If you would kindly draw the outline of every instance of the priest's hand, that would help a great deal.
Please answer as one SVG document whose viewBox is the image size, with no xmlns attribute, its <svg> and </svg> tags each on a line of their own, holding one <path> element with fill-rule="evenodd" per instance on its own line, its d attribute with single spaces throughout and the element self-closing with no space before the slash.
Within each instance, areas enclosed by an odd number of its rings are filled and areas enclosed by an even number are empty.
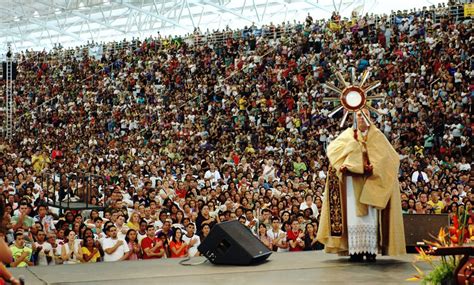
<svg viewBox="0 0 474 285">
<path fill-rule="evenodd" d="M 373 174 L 373 166 L 369 164 L 368 165 L 364 165 L 364 173 L 369 176 Z"/>
<path fill-rule="evenodd" d="M 340 172 L 345 173 L 347 172 L 347 167 L 344 165 L 342 165 L 339 170 Z"/>
</svg>

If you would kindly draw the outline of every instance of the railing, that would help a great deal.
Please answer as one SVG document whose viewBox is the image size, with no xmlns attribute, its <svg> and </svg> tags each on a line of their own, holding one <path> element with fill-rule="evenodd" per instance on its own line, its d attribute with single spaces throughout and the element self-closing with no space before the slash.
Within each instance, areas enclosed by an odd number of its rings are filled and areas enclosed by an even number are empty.
<svg viewBox="0 0 474 285">
<path fill-rule="evenodd" d="M 282 27 L 275 27 L 275 32 L 268 31 L 268 27 L 254 28 L 251 32 L 243 30 L 217 32 L 211 33 L 196 33 L 182 37 L 165 37 L 161 38 L 155 37 L 149 37 L 142 40 L 137 38 L 130 41 L 126 41 L 103 43 L 91 43 L 84 46 L 68 49 L 56 48 L 49 52 L 26 52 L 28 58 L 33 57 L 47 61 L 57 59 L 61 59 L 74 56 L 80 57 L 85 53 L 87 54 L 92 47 L 102 46 L 103 52 L 107 54 L 115 54 L 127 50 L 134 51 L 141 47 L 142 41 L 154 41 L 159 44 L 162 40 L 170 41 L 180 39 L 184 42 L 191 44 L 203 45 L 204 44 L 224 44 L 227 39 L 232 38 L 237 40 L 246 39 L 253 33 L 257 38 L 262 35 L 268 38 L 272 37 L 279 38 L 284 34 L 288 33 L 296 27 L 293 25 L 287 25 Z M 408 17 L 416 14 L 421 15 L 430 15 L 434 23 L 438 23 L 444 16 L 449 15 L 453 16 L 458 21 L 462 21 L 464 17 L 463 13 L 464 9 L 462 4 L 456 4 L 458 3 L 436 8 L 432 7 L 425 9 L 411 12 L 405 11 L 399 11 L 392 13 L 389 17 L 389 23 L 394 24 L 397 17 Z M 373 20 L 377 23 L 381 17 L 374 16 Z M 19 60 L 19 54 L 15 55 Z"/>
<path fill-rule="evenodd" d="M 443 7 L 424 9 L 417 11 L 410 12 L 406 11 L 398 11 L 390 15 L 390 23 L 395 25 L 397 17 L 408 17 L 417 15 L 427 17 L 425 16 L 430 16 L 434 24 L 439 23 L 444 17 L 449 16 L 454 17 L 456 22 L 463 21 L 464 19 L 464 8 L 463 4 L 459 4 L 451 4 Z"/>
<path fill-rule="evenodd" d="M 83 172 L 71 173 L 66 174 L 66 173 L 46 171 L 39 176 L 39 184 L 41 187 L 44 194 L 44 199 L 47 204 L 54 207 L 58 207 L 61 212 L 64 209 L 81 209 L 100 208 L 104 205 L 99 205 L 99 200 L 100 196 L 103 196 L 106 189 L 99 189 L 101 186 L 106 187 L 106 181 L 105 177 L 98 175 Z M 93 199 L 97 199 L 94 203 Z"/>
</svg>

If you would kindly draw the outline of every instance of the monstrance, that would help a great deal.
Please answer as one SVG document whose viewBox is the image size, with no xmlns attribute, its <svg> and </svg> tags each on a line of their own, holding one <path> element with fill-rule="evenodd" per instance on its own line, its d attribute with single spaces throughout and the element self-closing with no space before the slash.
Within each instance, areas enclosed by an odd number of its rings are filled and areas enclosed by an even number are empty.
<svg viewBox="0 0 474 285">
<path fill-rule="evenodd" d="M 335 73 L 337 79 L 343 86 L 343 90 L 331 83 L 326 83 L 322 86 L 337 93 L 340 97 L 331 97 L 323 98 L 323 102 L 338 102 L 342 104 L 328 114 L 329 118 L 333 116 L 341 110 L 344 109 L 344 113 L 340 126 L 342 128 L 350 112 L 353 114 L 353 128 L 357 129 L 357 113 L 366 107 L 370 111 L 379 114 L 378 110 L 368 104 L 368 100 L 380 100 L 385 98 L 385 95 L 366 96 L 369 92 L 381 85 L 380 81 L 375 81 L 365 86 L 363 86 L 370 75 L 370 71 L 367 68 L 363 73 L 360 82 L 356 82 L 355 68 L 352 68 L 351 73 L 351 84 L 347 83 L 339 71 Z M 364 112 L 360 112 L 367 125 L 371 124 L 370 120 Z"/>
</svg>

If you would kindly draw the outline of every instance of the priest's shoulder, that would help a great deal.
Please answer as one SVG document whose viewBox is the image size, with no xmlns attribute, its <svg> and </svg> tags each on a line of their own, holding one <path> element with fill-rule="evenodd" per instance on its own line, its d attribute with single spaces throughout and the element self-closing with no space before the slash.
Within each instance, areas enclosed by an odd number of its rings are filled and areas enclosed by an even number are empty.
<svg viewBox="0 0 474 285">
<path fill-rule="evenodd" d="M 347 128 L 341 133 L 336 137 L 336 139 L 342 137 L 346 137 L 348 136 L 353 137 L 354 132 L 353 128 L 349 127 L 350 128 Z"/>
<path fill-rule="evenodd" d="M 354 130 L 352 128 L 348 128 L 346 129 L 336 137 L 333 141 L 341 140 L 351 138 L 355 137 L 354 136 Z"/>
</svg>

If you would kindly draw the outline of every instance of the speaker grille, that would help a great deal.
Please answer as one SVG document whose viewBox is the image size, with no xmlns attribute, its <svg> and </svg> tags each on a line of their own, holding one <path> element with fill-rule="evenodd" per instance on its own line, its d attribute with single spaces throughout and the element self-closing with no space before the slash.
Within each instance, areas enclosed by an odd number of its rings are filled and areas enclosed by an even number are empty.
<svg viewBox="0 0 474 285">
<path fill-rule="evenodd" d="M 226 234 L 230 235 L 233 239 L 237 241 L 242 248 L 252 256 L 258 256 L 264 254 L 268 252 L 268 248 L 259 240 L 254 235 L 251 230 L 244 226 L 239 227 L 235 227 L 235 224 L 232 222 L 225 222 L 221 224 L 223 229 Z"/>
<path fill-rule="evenodd" d="M 437 236 L 440 228 L 445 227 L 449 227 L 449 218 L 448 214 L 424 214 L 420 215 L 414 214 L 403 214 L 404 223 L 404 227 L 406 243 L 407 246 L 419 246 L 425 240 L 432 240 L 433 236 Z"/>
<path fill-rule="evenodd" d="M 214 226 L 208 236 L 203 241 L 197 249 L 213 263 L 216 264 L 243 265 L 249 265 L 259 263 L 265 261 L 272 252 L 246 227 L 241 224 L 237 221 L 231 221 L 218 224 Z"/>
</svg>

